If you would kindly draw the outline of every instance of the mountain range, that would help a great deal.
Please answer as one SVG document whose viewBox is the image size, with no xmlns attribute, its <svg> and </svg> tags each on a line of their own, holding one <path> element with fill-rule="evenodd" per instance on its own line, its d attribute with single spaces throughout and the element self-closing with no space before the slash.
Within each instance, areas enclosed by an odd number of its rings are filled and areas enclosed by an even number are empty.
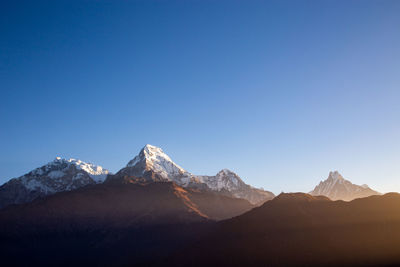
<svg viewBox="0 0 400 267">
<path fill-rule="evenodd" d="M 274 193 L 261 189 L 255 188 L 247 184 L 235 173 L 227 169 L 223 169 L 213 176 L 195 175 L 187 171 L 174 162 L 161 148 L 147 144 L 126 166 L 114 174 L 102 167 L 75 159 L 63 159 L 58 157 L 53 161 L 30 172 L 18 178 L 11 179 L 0 187 L 0 208 L 13 204 L 26 203 L 38 198 L 61 192 L 74 190 L 90 185 L 122 180 L 126 183 L 172 182 L 183 188 L 212 192 L 229 197 L 244 199 L 248 201 L 253 205 L 259 205 L 274 198 Z M 348 201 L 358 198 L 381 194 L 365 185 L 356 185 L 345 179 L 336 171 L 329 173 L 328 178 L 317 185 L 309 194 L 314 195 L 324 195 L 333 200 L 343 200 Z"/>
<path fill-rule="evenodd" d="M 18 178 L 14 178 L 0 187 L 0 258 L 5 266 L 81 265 L 110 266 L 278 266 L 305 265 L 309 266 L 346 265 L 396 265 L 400 263 L 400 194 L 392 193 L 382 195 L 365 185 L 358 186 L 343 178 L 337 171 L 333 172 L 309 193 L 283 193 L 275 197 L 271 192 L 258 189 L 246 184 L 238 175 L 224 168 L 214 176 L 194 175 L 178 165 L 158 147 L 146 145 L 127 165 L 114 174 L 99 166 L 73 159 L 63 159 L 59 158 Z"/>
<path fill-rule="evenodd" d="M 151 145 L 146 145 L 134 159 L 130 160 L 127 165 L 116 173 L 115 175 L 100 166 L 74 159 L 62 159 L 58 157 L 53 161 L 18 178 L 15 178 L 0 186 L 0 208 L 12 204 L 27 203 L 37 198 L 61 192 L 74 190 L 89 185 L 103 183 L 104 181 L 123 180 L 133 183 L 166 182 L 173 182 L 181 187 L 212 192 L 231 197 L 245 199 L 254 205 L 259 205 L 268 200 L 274 198 L 274 193 L 251 187 L 251 186 L 244 183 L 240 177 L 232 171 L 225 169 L 221 171 L 215 176 L 209 176 L 193 175 L 182 168 L 172 161 L 170 157 L 163 152 L 162 149 Z"/>
<path fill-rule="evenodd" d="M 135 183 L 143 183 L 163 181 L 168 181 L 173 182 L 182 187 L 215 192 L 221 194 L 233 197 L 246 199 L 255 206 L 273 198 L 274 194 L 271 192 L 258 189 L 244 183 L 242 179 L 236 174 L 230 170 L 224 169 L 219 172 L 214 176 L 195 175 L 190 173 L 172 161 L 170 157 L 164 153 L 162 149 L 151 145 L 146 145 L 135 158 L 128 162 L 128 164 L 114 175 L 109 175 L 106 180 L 123 179 Z"/>
</svg>

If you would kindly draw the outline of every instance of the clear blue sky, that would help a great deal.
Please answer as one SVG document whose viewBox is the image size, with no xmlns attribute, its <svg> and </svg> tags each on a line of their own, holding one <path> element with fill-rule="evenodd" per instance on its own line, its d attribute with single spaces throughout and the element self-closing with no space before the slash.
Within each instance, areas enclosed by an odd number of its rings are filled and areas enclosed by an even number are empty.
<svg viewBox="0 0 400 267">
<path fill-rule="evenodd" d="M 124 166 L 147 143 L 159 146 L 184 168 L 196 174 L 214 174 L 225 167 L 238 173 L 246 182 L 278 193 L 282 191 L 309 191 L 332 170 L 337 170 L 354 183 L 365 183 L 382 192 L 400 190 L 400 1 L 231 1 L 1 1 L 0 9 L 0 182 L 19 176 L 52 160 L 57 156 L 77 158 L 98 164 L 115 171 Z"/>
</svg>

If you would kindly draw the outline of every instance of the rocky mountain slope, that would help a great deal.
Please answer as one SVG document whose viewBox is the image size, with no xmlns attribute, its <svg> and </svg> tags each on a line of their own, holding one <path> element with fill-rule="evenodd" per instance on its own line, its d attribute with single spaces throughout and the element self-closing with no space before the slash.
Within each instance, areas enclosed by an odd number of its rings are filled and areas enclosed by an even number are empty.
<svg viewBox="0 0 400 267">
<path fill-rule="evenodd" d="M 342 200 L 349 201 L 358 198 L 367 197 L 373 195 L 377 195 L 381 193 L 373 190 L 366 185 L 356 185 L 347 180 L 342 177 L 339 172 L 335 171 L 334 172 L 330 172 L 328 177 L 325 181 L 321 181 L 314 189 L 314 190 L 309 193 L 312 195 L 323 195 L 328 197 L 333 200 Z"/>
<path fill-rule="evenodd" d="M 93 164 L 74 159 L 64 159 L 57 157 L 55 160 L 20 177 L 12 179 L 1 186 L 0 187 L 0 208 L 4 207 L 11 204 L 17 204 L 29 202 L 37 198 L 53 194 L 58 192 L 69 191 L 91 184 L 102 183 L 109 173 L 109 171 Z"/>
<path fill-rule="evenodd" d="M 250 185 L 245 184 L 239 176 L 230 170 L 224 169 L 214 176 L 195 175 L 187 171 L 172 161 L 170 157 L 164 153 L 162 149 L 151 145 L 146 145 L 135 158 L 128 162 L 128 164 L 114 175 L 108 176 L 107 180 L 120 179 L 131 180 L 132 183 L 142 183 L 162 181 L 171 181 L 183 187 L 202 190 L 207 190 L 221 194 L 238 198 L 242 198 L 247 200 L 253 204 L 260 204 L 273 198 L 274 193 L 251 187 Z"/>
</svg>

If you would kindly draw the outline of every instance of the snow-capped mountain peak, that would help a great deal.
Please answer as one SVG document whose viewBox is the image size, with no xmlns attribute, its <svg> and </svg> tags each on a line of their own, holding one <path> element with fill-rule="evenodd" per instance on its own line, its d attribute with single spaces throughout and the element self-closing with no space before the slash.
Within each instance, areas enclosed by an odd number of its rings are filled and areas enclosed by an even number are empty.
<svg viewBox="0 0 400 267">
<path fill-rule="evenodd" d="M 335 180 L 344 180 L 343 176 L 337 171 L 331 171 L 329 174 L 328 179 Z"/>
<path fill-rule="evenodd" d="M 91 163 L 87 163 L 82 161 L 81 160 L 72 158 L 68 159 L 63 158 L 59 157 L 56 157 L 55 160 L 40 168 L 35 169 L 34 171 L 38 171 L 41 173 L 43 172 L 43 168 L 48 169 L 55 166 L 60 166 L 64 164 L 66 166 L 63 168 L 67 168 L 67 166 L 74 165 L 78 170 L 82 170 L 86 172 L 96 183 L 100 183 L 104 181 L 106 177 L 109 173 L 109 171 L 100 166 Z"/>
<path fill-rule="evenodd" d="M 197 176 L 198 180 L 202 183 L 207 184 L 207 186 L 211 189 L 215 191 L 227 190 L 231 192 L 235 190 L 241 186 L 241 185 L 245 185 L 244 183 L 238 175 L 232 171 L 228 169 L 224 169 L 220 171 L 214 176 Z"/>
<path fill-rule="evenodd" d="M 185 170 L 172 161 L 170 157 L 166 154 L 165 154 L 161 148 L 151 145 L 147 144 L 147 145 L 143 147 L 143 148 L 137 156 L 127 164 L 127 167 L 132 167 L 139 163 L 139 162 L 144 160 L 150 167 L 154 165 L 162 165 L 166 164 L 175 166 L 178 169 L 182 172 L 185 172 Z"/>
<path fill-rule="evenodd" d="M 314 189 L 310 194 L 315 195 L 323 195 L 328 197 L 334 200 L 351 200 L 357 198 L 373 195 L 379 194 L 379 193 L 371 189 L 366 185 L 362 185 L 362 186 L 354 184 L 347 180 L 343 178 L 343 176 L 337 171 L 333 171 L 335 172 L 330 172 L 328 178 L 325 180 L 320 182 Z"/>
<path fill-rule="evenodd" d="M 151 145 L 147 144 L 139 153 L 135 158 L 128 162 L 126 168 L 132 169 L 131 174 L 140 177 L 148 172 L 151 172 L 158 176 L 159 179 L 170 181 L 174 181 L 180 185 L 187 185 L 190 181 L 190 179 L 193 175 L 185 170 L 173 161 L 161 148 Z"/>
<path fill-rule="evenodd" d="M 217 173 L 217 177 L 219 175 L 232 175 L 236 176 L 238 175 L 234 172 L 230 170 L 225 168 L 226 169 L 223 169 Z"/>
<path fill-rule="evenodd" d="M 219 190 L 223 188 L 228 188 L 233 186 L 237 186 L 240 184 L 238 183 L 243 183 L 243 182 L 239 176 L 235 173 L 232 171 L 228 169 L 223 169 L 216 174 L 216 179 L 218 183 L 218 185 L 217 187 Z"/>
<path fill-rule="evenodd" d="M 147 144 L 124 168 L 114 175 L 109 176 L 108 182 L 117 182 L 119 181 L 133 183 L 140 182 L 149 183 L 147 182 L 171 181 L 181 186 L 192 188 L 199 190 L 209 190 L 240 198 L 244 198 L 248 200 L 253 204 L 262 202 L 275 197 L 271 192 L 255 189 L 243 182 L 237 174 L 227 169 L 223 169 L 214 176 L 194 175 L 181 167 L 172 160 L 161 148 Z"/>
<path fill-rule="evenodd" d="M 65 159 L 57 156 L 54 160 L 20 177 L 12 179 L 0 187 L 0 207 L 10 204 L 14 204 L 28 202 L 38 197 L 56 193 L 59 192 L 72 190 L 91 184 L 102 183 L 110 172 L 100 166 L 99 166 L 76 159 Z"/>
</svg>

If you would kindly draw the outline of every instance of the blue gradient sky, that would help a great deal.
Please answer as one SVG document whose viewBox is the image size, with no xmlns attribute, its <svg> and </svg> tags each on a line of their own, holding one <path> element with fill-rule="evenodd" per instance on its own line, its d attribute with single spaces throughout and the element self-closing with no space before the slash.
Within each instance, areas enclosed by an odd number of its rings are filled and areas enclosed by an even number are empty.
<svg viewBox="0 0 400 267">
<path fill-rule="evenodd" d="M 52 160 L 57 156 L 77 158 L 98 164 L 115 171 L 124 166 L 147 143 L 159 146 L 184 168 L 196 174 L 214 174 L 224 167 L 236 172 L 248 183 L 278 193 L 282 191 L 309 191 L 332 170 L 337 170 L 354 183 L 365 183 L 382 192 L 400 190 L 400 1 L 317 1 L 118 1 L 26 1 L 2 1 L 0 7 L 0 183 L 23 174 Z"/>
</svg>

